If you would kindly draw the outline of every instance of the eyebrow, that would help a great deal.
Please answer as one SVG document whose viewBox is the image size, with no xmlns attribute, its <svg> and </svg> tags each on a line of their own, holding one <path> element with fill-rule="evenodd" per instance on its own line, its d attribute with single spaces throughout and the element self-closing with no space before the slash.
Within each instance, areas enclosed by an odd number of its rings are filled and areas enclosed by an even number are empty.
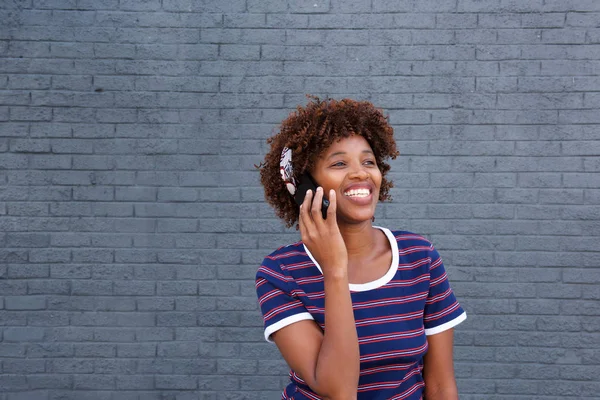
<svg viewBox="0 0 600 400">
<path fill-rule="evenodd" d="M 337 152 L 333 153 L 326 158 L 329 159 L 335 156 L 341 155 L 345 155 L 346 153 L 347 152 L 339 151 L 341 152 Z M 364 153 L 368 154 L 372 154 L 374 155 L 373 151 L 367 149 L 362 151 L 363 155 Z"/>
</svg>

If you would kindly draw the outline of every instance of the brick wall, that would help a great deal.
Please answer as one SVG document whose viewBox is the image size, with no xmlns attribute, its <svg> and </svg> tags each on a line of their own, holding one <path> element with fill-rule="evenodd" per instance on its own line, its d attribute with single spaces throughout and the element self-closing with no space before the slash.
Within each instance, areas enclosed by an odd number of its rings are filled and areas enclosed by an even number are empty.
<svg viewBox="0 0 600 400">
<path fill-rule="evenodd" d="M 254 272 L 265 254 L 298 236 L 284 229 L 264 202 L 255 167 L 267 150 L 265 140 L 307 93 L 371 100 L 390 114 L 402 156 L 393 163 L 394 201 L 378 208 L 377 223 L 396 229 L 407 229 L 429 236 L 444 257 L 454 289 L 470 316 L 456 331 L 456 371 L 462 400 L 600 398 L 600 112 L 600 0 L 294 0 L 5 0 L 0 7 L 0 400 L 277 399 L 286 379 L 286 369 L 275 348 L 263 342 L 253 285 Z"/>
</svg>

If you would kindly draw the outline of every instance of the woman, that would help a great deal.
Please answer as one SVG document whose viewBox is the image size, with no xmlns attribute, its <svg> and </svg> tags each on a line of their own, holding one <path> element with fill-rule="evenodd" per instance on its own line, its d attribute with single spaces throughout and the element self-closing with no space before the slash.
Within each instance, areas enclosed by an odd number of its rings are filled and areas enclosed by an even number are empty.
<svg viewBox="0 0 600 400">
<path fill-rule="evenodd" d="M 265 258 L 256 275 L 256 286 L 265 326 L 265 339 L 274 342 L 291 368 L 290 383 L 282 392 L 282 399 L 330 399 L 334 400 L 363 399 L 458 399 L 452 360 L 453 328 L 467 317 L 450 289 L 442 261 L 434 247 L 424 237 L 405 231 L 394 231 L 372 225 L 377 202 L 388 199 L 392 184 L 385 177 L 390 167 L 384 160 L 398 156 L 392 130 L 385 116 L 370 103 L 347 99 L 322 101 L 313 97 L 306 107 L 300 107 L 283 121 L 278 134 L 268 140 L 271 147 L 261 167 L 261 179 L 267 200 L 289 227 L 298 224 L 302 241 L 279 248 Z M 303 173 L 309 173 L 319 186 L 315 191 L 309 190 L 299 208 L 294 199 Z M 330 202 L 325 214 L 321 209 L 324 196 Z"/>
</svg>

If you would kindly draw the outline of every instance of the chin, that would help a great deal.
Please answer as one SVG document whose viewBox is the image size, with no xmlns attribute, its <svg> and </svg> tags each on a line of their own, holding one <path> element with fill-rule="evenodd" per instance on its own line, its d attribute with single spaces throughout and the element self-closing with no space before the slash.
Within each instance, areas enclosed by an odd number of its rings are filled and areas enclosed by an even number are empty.
<svg viewBox="0 0 600 400">
<path fill-rule="evenodd" d="M 347 224 L 361 224 L 367 222 L 372 222 L 374 215 L 373 211 L 368 213 L 356 213 L 348 215 L 349 214 L 344 214 L 338 215 L 338 221 Z"/>
</svg>

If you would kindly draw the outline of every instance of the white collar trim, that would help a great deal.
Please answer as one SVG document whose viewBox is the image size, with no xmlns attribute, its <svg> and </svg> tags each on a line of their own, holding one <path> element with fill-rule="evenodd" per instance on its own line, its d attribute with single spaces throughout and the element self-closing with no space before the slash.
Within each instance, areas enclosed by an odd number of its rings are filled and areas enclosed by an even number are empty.
<svg viewBox="0 0 600 400">
<path fill-rule="evenodd" d="M 381 287 L 391 281 L 397 272 L 399 259 L 398 245 L 395 237 L 389 229 L 378 226 L 373 226 L 373 227 L 381 230 L 385 234 L 389 241 L 392 253 L 392 261 L 389 269 L 382 277 L 370 282 L 358 284 L 354 284 L 350 283 L 349 286 L 350 291 L 357 292 L 367 291 Z M 322 270 L 320 266 L 314 258 L 306 246 L 302 243 L 304 250 L 312 261 L 322 274 Z"/>
</svg>

